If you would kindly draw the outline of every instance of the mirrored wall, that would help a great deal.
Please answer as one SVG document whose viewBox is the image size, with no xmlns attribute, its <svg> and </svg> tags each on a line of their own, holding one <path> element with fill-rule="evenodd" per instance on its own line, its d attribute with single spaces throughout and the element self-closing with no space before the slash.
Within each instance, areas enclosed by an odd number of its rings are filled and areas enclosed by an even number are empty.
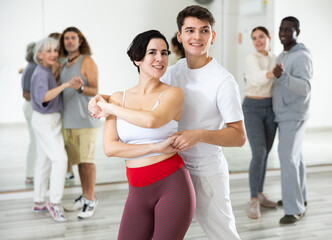
<svg viewBox="0 0 332 240">
<path fill-rule="evenodd" d="M 25 158 L 29 139 L 22 108 L 24 102 L 21 89 L 21 76 L 17 71 L 27 65 L 24 59 L 26 46 L 29 42 L 37 41 L 52 32 L 61 32 L 68 26 L 77 26 L 86 37 L 93 51 L 93 58 L 98 66 L 99 76 L 99 92 L 107 94 L 129 88 L 137 82 L 138 77 L 136 69 L 129 60 L 126 54 L 127 48 L 132 39 L 137 33 L 150 29 L 158 29 L 170 40 L 177 30 L 176 19 L 178 12 L 188 5 L 199 4 L 208 8 L 215 15 L 217 38 L 209 53 L 234 75 L 243 97 L 243 76 L 245 56 L 254 50 L 250 37 L 251 29 L 258 25 L 266 26 L 272 32 L 272 50 L 276 55 L 282 51 L 278 36 L 279 21 L 286 15 L 295 15 L 301 20 L 301 38 L 313 52 L 315 73 L 313 84 L 312 117 L 308 124 L 309 128 L 305 141 L 305 155 L 309 165 L 322 164 L 331 164 L 332 112 L 324 107 L 329 100 L 327 91 L 332 88 L 332 83 L 328 79 L 328 66 L 324 66 L 330 59 L 327 53 L 331 51 L 332 33 L 328 24 L 332 21 L 330 13 L 332 9 L 330 0 L 320 0 L 320 6 L 313 0 L 308 0 L 305 5 L 299 0 L 288 1 L 284 0 L 259 1 L 255 0 L 214 0 L 208 4 L 203 4 L 193 0 L 139 0 L 106 1 L 74 0 L 69 1 L 33 0 L 26 1 L 12 0 L 10 1 L 0 1 L 0 30 L 2 34 L 0 41 L 1 50 L 0 59 L 0 102 L 2 113 L 0 117 L 0 192 L 24 190 L 33 187 L 24 184 L 26 163 Z M 126 181 L 124 160 L 115 158 L 105 158 L 102 147 L 102 127 L 98 133 L 96 150 L 97 184 Z M 224 148 L 231 173 L 248 171 L 251 155 L 249 146 L 247 142 L 243 148 Z M 276 150 L 278 140 L 276 139 L 269 162 L 268 168 L 279 168 Z M 80 185 L 76 166 L 74 167 L 75 179 L 67 182 L 67 186 Z M 320 159 L 315 158 L 315 150 L 325 154 Z M 327 21 L 316 20 L 315 13 L 327 19 Z M 325 33 L 318 43 L 315 33 Z"/>
</svg>

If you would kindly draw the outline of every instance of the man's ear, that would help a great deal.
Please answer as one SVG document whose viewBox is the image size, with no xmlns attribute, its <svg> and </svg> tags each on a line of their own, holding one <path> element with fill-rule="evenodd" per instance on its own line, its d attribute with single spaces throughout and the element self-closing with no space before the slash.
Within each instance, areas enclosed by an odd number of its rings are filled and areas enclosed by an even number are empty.
<svg viewBox="0 0 332 240">
<path fill-rule="evenodd" d="M 300 29 L 296 30 L 296 36 L 299 36 L 300 32 Z"/>
<path fill-rule="evenodd" d="M 180 32 L 178 30 L 177 33 L 177 38 L 178 42 L 182 44 L 182 37 Z"/>
<path fill-rule="evenodd" d="M 216 33 L 213 29 L 212 35 L 211 46 L 215 41 L 216 37 Z"/>
</svg>

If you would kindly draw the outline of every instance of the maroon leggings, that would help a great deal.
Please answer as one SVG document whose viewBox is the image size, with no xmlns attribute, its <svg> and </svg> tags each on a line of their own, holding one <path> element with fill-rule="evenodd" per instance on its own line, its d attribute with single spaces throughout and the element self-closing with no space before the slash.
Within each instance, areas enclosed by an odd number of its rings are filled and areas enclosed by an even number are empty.
<svg viewBox="0 0 332 240">
<path fill-rule="evenodd" d="M 129 192 L 122 218 L 119 231 L 118 240 L 152 240 L 178 240 L 183 239 L 193 217 L 196 203 L 194 188 L 188 171 L 184 165 L 180 169 L 168 176 L 158 181 L 144 187 L 134 187 L 129 184 Z"/>
</svg>

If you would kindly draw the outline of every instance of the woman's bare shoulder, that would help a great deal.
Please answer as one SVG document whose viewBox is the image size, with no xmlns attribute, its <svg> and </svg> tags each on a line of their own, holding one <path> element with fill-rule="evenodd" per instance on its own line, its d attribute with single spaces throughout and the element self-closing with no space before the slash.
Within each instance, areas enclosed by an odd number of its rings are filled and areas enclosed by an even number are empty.
<svg viewBox="0 0 332 240">
<path fill-rule="evenodd" d="M 121 106 L 122 104 L 123 96 L 123 92 L 121 91 L 117 91 L 119 92 L 114 92 L 109 99 L 109 102 L 114 104 L 119 105 Z"/>
<path fill-rule="evenodd" d="M 166 86 L 164 92 L 163 96 L 164 95 L 173 96 L 173 95 L 178 96 L 184 96 L 183 90 L 179 87 L 172 86 L 165 84 Z"/>
</svg>

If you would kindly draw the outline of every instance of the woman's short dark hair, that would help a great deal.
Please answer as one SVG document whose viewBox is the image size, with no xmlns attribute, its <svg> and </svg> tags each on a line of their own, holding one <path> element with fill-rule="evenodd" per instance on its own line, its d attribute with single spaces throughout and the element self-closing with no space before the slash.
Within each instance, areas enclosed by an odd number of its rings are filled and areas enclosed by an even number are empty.
<svg viewBox="0 0 332 240">
<path fill-rule="evenodd" d="M 77 33 L 78 37 L 79 37 L 79 41 L 81 41 L 80 47 L 79 48 L 79 52 L 84 55 L 92 55 L 92 53 L 89 45 L 85 37 L 81 32 L 80 30 L 75 27 L 67 27 L 63 32 L 60 37 L 60 50 L 59 52 L 61 57 L 67 57 L 68 55 L 68 53 L 64 45 L 64 37 L 65 33 L 69 32 L 73 32 Z"/>
<path fill-rule="evenodd" d="M 130 59 L 137 68 L 139 73 L 140 71 L 139 67 L 135 64 L 135 61 L 140 61 L 145 57 L 146 53 L 147 47 L 151 39 L 160 39 L 164 40 L 167 46 L 167 50 L 169 50 L 169 45 L 164 35 L 159 32 L 160 31 L 154 30 L 150 30 L 141 33 L 136 36 L 131 43 L 128 48 L 127 53 L 130 58 Z"/>
<path fill-rule="evenodd" d="M 175 34 L 175 35 L 171 40 L 172 45 L 178 48 L 181 54 L 181 58 L 185 58 L 185 51 L 182 45 L 178 40 L 177 38 L 177 34 Z"/>
<path fill-rule="evenodd" d="M 263 26 L 260 26 L 256 27 L 252 30 L 251 35 L 251 37 L 253 33 L 257 30 L 259 30 L 265 33 L 267 37 L 270 37 L 269 31 L 264 27 Z"/>
<path fill-rule="evenodd" d="M 211 27 L 213 27 L 215 23 L 215 20 L 212 14 L 208 9 L 198 5 L 193 5 L 187 7 L 180 12 L 179 13 L 177 17 L 177 23 L 179 32 L 181 33 L 181 29 L 184 24 L 184 22 L 185 18 L 189 17 L 193 17 L 197 18 L 201 20 L 206 20 L 210 23 Z"/>
</svg>

